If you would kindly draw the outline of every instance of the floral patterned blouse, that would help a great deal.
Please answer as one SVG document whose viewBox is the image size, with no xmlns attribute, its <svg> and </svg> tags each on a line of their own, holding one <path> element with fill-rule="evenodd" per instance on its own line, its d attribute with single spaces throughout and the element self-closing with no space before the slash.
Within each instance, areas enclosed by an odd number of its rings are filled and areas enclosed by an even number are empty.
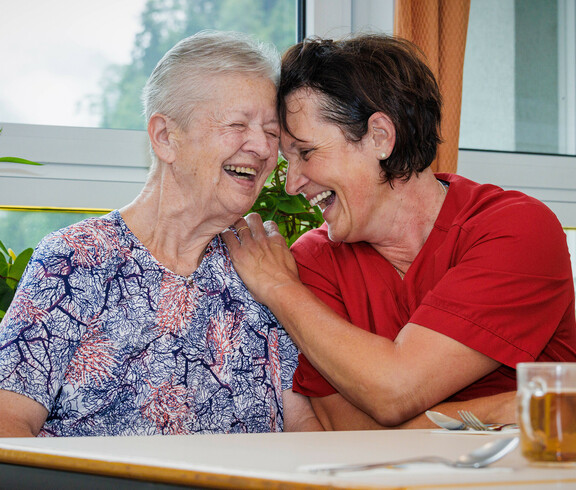
<svg viewBox="0 0 576 490">
<path fill-rule="evenodd" d="M 86 220 L 49 235 L 36 248 L 10 308 L 0 326 L 0 388 L 28 396 L 46 407 L 49 413 L 40 436 L 134 435 L 262 432 L 283 430 L 282 391 L 292 387 L 292 376 L 297 364 L 297 349 L 270 311 L 252 298 L 231 264 L 225 245 L 218 236 L 212 240 L 199 268 L 189 277 L 180 276 L 163 267 L 130 231 L 117 210 L 105 216 Z"/>
</svg>

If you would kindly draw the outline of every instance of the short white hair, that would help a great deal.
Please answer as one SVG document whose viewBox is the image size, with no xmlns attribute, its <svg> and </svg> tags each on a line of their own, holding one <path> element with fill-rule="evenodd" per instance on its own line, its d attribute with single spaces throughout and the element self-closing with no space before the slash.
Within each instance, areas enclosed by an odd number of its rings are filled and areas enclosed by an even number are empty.
<svg viewBox="0 0 576 490">
<path fill-rule="evenodd" d="M 204 30 L 182 40 L 167 52 L 158 63 L 149 78 L 143 90 L 142 99 L 147 123 L 153 114 L 160 113 L 171 118 L 184 129 L 188 128 L 196 105 L 210 92 L 210 76 L 229 73 L 236 74 L 251 74 L 270 79 L 277 87 L 279 78 L 279 55 L 274 45 L 258 41 L 244 33 Z"/>
</svg>

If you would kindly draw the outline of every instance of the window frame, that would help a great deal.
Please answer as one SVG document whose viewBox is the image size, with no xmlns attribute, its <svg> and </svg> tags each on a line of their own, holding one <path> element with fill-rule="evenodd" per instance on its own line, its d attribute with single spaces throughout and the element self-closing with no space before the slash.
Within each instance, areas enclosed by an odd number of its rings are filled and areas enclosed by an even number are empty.
<svg viewBox="0 0 576 490">
<path fill-rule="evenodd" d="M 14 156 L 38 162 L 44 165 L 35 166 L 6 163 L 0 163 L 0 187 L 2 191 L 0 205 L 11 206 L 30 206 L 68 208 L 118 208 L 128 203 L 137 195 L 146 179 L 150 160 L 147 135 L 145 131 L 18 124 L 0 122 L 3 129 L 0 138 L 0 151 L 3 156 Z"/>
</svg>

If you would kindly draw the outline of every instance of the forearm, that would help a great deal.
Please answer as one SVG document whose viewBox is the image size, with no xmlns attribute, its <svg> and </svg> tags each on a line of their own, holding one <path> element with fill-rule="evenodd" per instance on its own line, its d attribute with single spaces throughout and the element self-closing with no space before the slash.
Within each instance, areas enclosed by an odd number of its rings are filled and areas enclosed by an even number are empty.
<svg viewBox="0 0 576 490">
<path fill-rule="evenodd" d="M 308 398 L 289 389 L 283 392 L 284 418 L 284 432 L 324 431 L 324 429 L 314 411 Z"/>
<path fill-rule="evenodd" d="M 277 317 L 301 351 L 324 378 L 352 403 L 368 413 L 379 403 L 378 399 L 387 399 L 390 407 L 395 404 L 391 401 L 399 399 L 395 384 L 401 380 L 393 374 L 394 342 L 361 329 L 344 320 L 321 301 L 300 282 L 276 289 L 267 296 L 267 304 Z"/>
<path fill-rule="evenodd" d="M 311 398 L 312 406 L 318 418 L 326 430 L 375 430 L 398 429 L 417 429 L 438 428 L 434 423 L 430 421 L 424 412 L 401 424 L 387 426 L 380 424 L 366 413 L 350 403 L 337 393 L 325 397 Z M 516 392 L 508 392 L 467 401 L 455 402 L 443 402 L 429 409 L 434 410 L 459 419 L 458 410 L 469 410 L 473 412 L 482 420 L 487 423 L 516 423 L 515 408 L 515 398 Z"/>
<path fill-rule="evenodd" d="M 378 430 L 387 428 L 379 423 L 373 418 L 363 411 L 346 400 L 339 394 L 335 394 L 322 397 L 309 398 L 318 419 L 326 431 L 361 430 Z"/>
<path fill-rule="evenodd" d="M 516 392 L 514 391 L 479 398 L 465 401 L 451 402 L 443 402 L 429 409 L 435 411 L 437 411 L 454 418 L 459 419 L 458 410 L 467 410 L 472 412 L 481 420 L 486 423 L 516 423 L 515 402 Z M 425 413 L 423 413 L 398 426 L 397 428 L 407 429 L 430 428 L 437 426 L 429 420 Z"/>
<path fill-rule="evenodd" d="M 458 410 L 467 410 L 471 411 L 481 420 L 486 423 L 516 423 L 516 392 L 514 391 L 458 402 L 446 402 L 438 405 L 430 410 L 438 411 L 455 418 L 458 418 Z"/>
<path fill-rule="evenodd" d="M 344 398 L 383 426 L 395 426 L 415 417 L 498 367 L 500 363 L 448 337 L 418 325 L 408 324 L 400 332 L 394 341 L 359 328 L 344 320 L 321 301 L 302 284 L 293 282 L 269 292 L 268 304 L 309 361 Z"/>
</svg>

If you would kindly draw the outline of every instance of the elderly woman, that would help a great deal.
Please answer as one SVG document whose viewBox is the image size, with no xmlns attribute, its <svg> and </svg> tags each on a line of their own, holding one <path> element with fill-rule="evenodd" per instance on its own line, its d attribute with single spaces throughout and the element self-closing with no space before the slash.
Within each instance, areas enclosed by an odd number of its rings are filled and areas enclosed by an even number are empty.
<svg viewBox="0 0 576 490">
<path fill-rule="evenodd" d="M 322 424 L 329 429 L 393 426 L 424 426 L 423 417 L 417 415 L 443 401 L 445 411 L 471 407 L 487 420 L 514 421 L 515 365 L 522 361 L 576 361 L 576 334 L 574 292 L 565 234 L 553 213 L 541 203 L 521 193 L 478 184 L 456 175 L 434 174 L 430 167 L 439 142 L 441 103 L 437 83 L 419 53 L 409 42 L 385 36 L 366 35 L 341 41 L 309 40 L 291 47 L 283 57 L 278 104 L 282 128 L 281 151 L 290 163 L 285 190 L 292 194 L 301 193 L 324 213 L 325 225 L 304 235 L 293 247 L 294 260 L 273 223 L 262 225 L 257 214 L 238 221 L 239 240 L 229 232 L 224 235 L 237 270 L 255 297 L 273 311 L 302 352 L 293 388 L 309 397 Z"/>
<path fill-rule="evenodd" d="M 250 209 L 277 160 L 279 129 L 275 106 L 278 60 L 274 52 L 242 35 L 204 32 L 181 41 L 165 55 L 154 70 L 144 90 L 145 111 L 154 163 L 142 192 L 132 203 L 103 217 L 84 221 L 47 236 L 37 247 L 11 307 L 0 327 L 0 436 L 137 435 L 282 431 L 317 424 L 306 397 L 291 392 L 293 372 L 297 364 L 297 350 L 269 310 L 254 300 L 234 270 L 219 234 Z"/>
</svg>

